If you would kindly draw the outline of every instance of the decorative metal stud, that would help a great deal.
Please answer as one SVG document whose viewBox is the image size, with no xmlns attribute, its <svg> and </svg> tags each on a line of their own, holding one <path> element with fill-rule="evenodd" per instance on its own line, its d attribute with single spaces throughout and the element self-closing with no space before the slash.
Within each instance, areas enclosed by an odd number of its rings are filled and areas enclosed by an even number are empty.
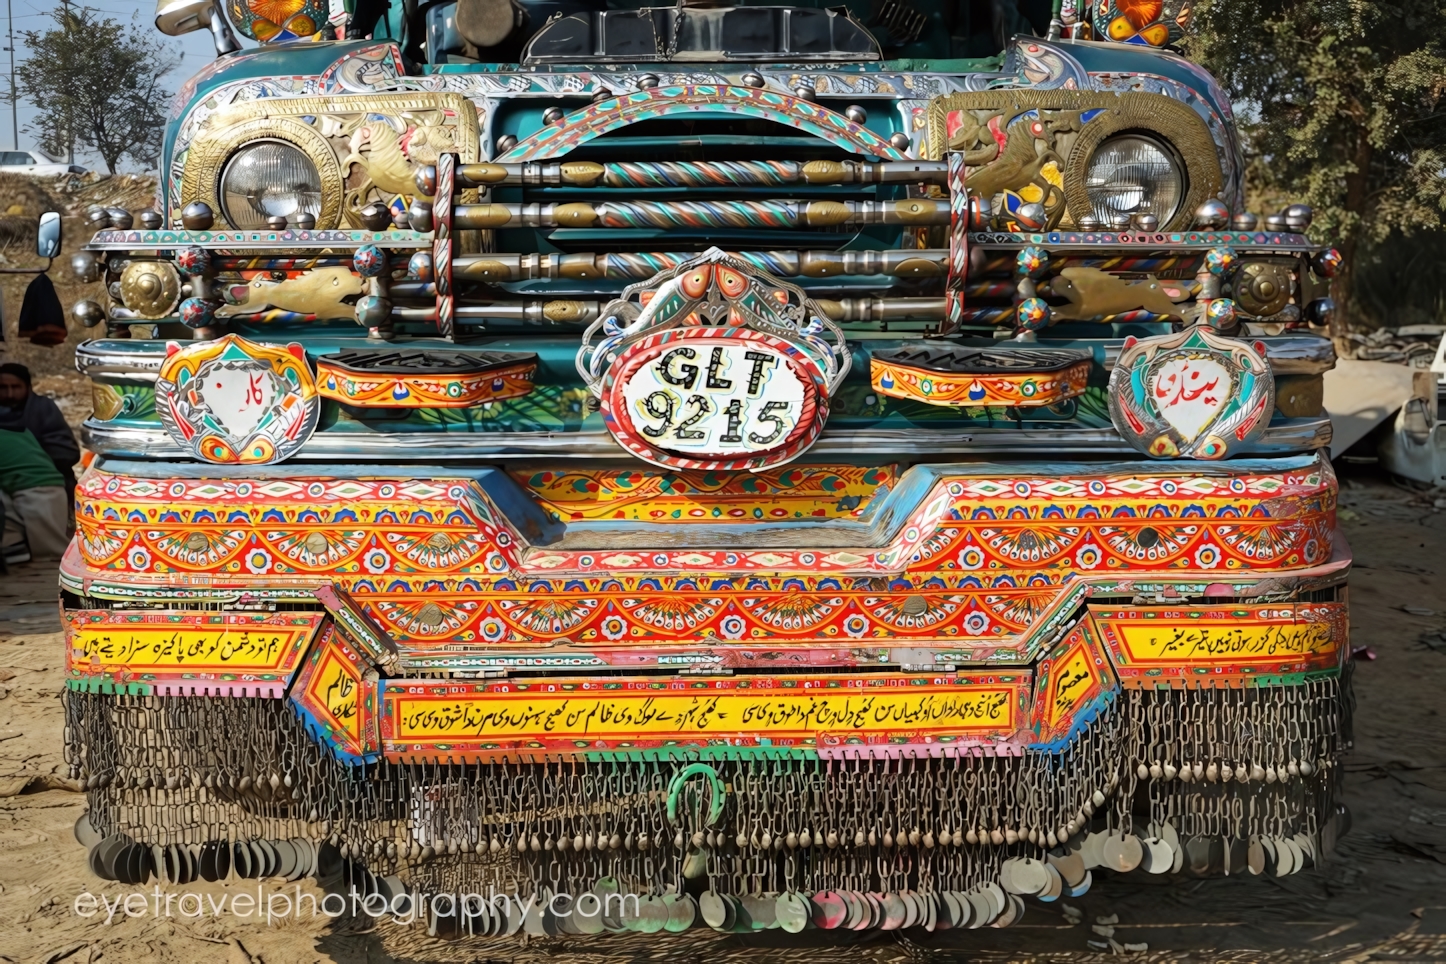
<svg viewBox="0 0 1446 964">
<path fill-rule="evenodd" d="M 184 229 L 192 231 L 203 231 L 208 230 L 214 225 L 214 213 L 210 205 L 201 201 L 194 201 L 184 207 L 182 214 L 182 222 Z"/>
<path fill-rule="evenodd" d="M 98 303 L 92 300 L 80 300 L 73 305 L 71 313 L 76 322 L 87 328 L 94 327 L 105 321 L 105 312 Z"/>
<path fill-rule="evenodd" d="M 753 88 L 761 88 L 765 86 L 765 80 L 761 75 L 755 72 L 747 72 L 741 78 L 744 85 Z"/>
<path fill-rule="evenodd" d="M 908 135 L 902 132 L 897 132 L 890 136 L 889 141 L 892 147 L 901 152 L 906 152 L 910 150 L 912 146 L 912 142 Z"/>
<path fill-rule="evenodd" d="M 100 263 L 93 252 L 81 251 L 72 256 L 71 261 L 72 272 L 78 281 L 87 283 L 97 281 L 100 276 Z"/>
<path fill-rule="evenodd" d="M 1297 203 L 1288 206 L 1283 213 L 1288 227 L 1293 232 L 1302 233 L 1309 228 L 1313 220 L 1313 209 L 1308 205 L 1301 203 Z"/>
<path fill-rule="evenodd" d="M 386 253 L 374 245 L 363 245 L 353 253 L 353 270 L 363 277 L 370 278 L 380 277 L 387 269 L 388 261 Z"/>
<path fill-rule="evenodd" d="M 358 214 L 364 227 L 373 232 L 384 231 L 392 222 L 392 213 L 388 206 L 374 202 L 363 206 Z"/>
<path fill-rule="evenodd" d="M 862 107 L 858 105 L 849 105 L 845 110 L 845 115 L 851 122 L 862 125 L 867 122 L 867 111 Z"/>
<path fill-rule="evenodd" d="M 1343 259 L 1341 254 L 1336 248 L 1329 248 L 1317 254 L 1312 260 L 1312 266 L 1317 274 L 1328 279 L 1336 277 L 1339 272 Z"/>
<path fill-rule="evenodd" d="M 1306 307 L 1305 315 L 1310 324 L 1317 326 L 1328 326 L 1333 319 L 1336 309 L 1334 299 L 1327 297 L 1312 300 Z"/>
<path fill-rule="evenodd" d="M 413 230 L 424 232 L 432 230 L 433 224 L 433 212 L 432 205 L 421 199 L 416 199 L 411 204 L 408 210 L 409 221 Z"/>
<path fill-rule="evenodd" d="M 424 283 L 432 281 L 434 275 L 432 258 L 430 254 L 425 252 L 416 252 L 410 257 L 407 268 L 407 279 Z"/>
<path fill-rule="evenodd" d="M 1217 199 L 1210 199 L 1199 206 L 1195 213 L 1195 225 L 1200 228 L 1210 230 L 1219 230 L 1225 228 L 1230 222 L 1230 213 L 1228 207 L 1221 201 Z"/>
<path fill-rule="evenodd" d="M 1046 225 L 1048 217 L 1043 205 L 1037 202 L 1029 202 L 1020 206 L 1014 214 L 1014 218 L 1023 229 L 1031 231 L 1039 230 Z"/>
</svg>

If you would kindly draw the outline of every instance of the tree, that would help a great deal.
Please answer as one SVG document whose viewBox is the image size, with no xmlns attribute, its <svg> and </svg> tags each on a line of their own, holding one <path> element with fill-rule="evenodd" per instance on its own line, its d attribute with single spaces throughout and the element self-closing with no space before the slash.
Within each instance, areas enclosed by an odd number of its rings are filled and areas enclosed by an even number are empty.
<svg viewBox="0 0 1446 964">
<path fill-rule="evenodd" d="M 159 154 L 168 97 L 159 80 L 179 63 L 179 58 L 157 45 L 152 34 L 103 16 L 89 8 L 74 8 L 68 2 L 51 12 L 56 28 L 20 33 L 30 54 L 16 79 L 20 94 L 40 109 L 39 118 L 25 128 L 37 138 L 40 148 L 53 155 L 72 155 L 78 145 L 100 154 L 112 174 L 123 155 L 147 166 L 153 166 Z"/>
<path fill-rule="evenodd" d="M 1393 235 L 1440 232 L 1446 224 L 1446 27 L 1440 0 L 1207 0 L 1198 13 L 1197 34 L 1187 42 L 1191 57 L 1211 71 L 1235 99 L 1251 170 L 1264 181 L 1252 186 L 1270 197 L 1289 197 L 1310 203 L 1317 213 L 1312 235 L 1335 239 L 1345 258 L 1334 294 L 1347 319 L 1357 315 L 1355 282 L 1361 259 Z"/>
</svg>

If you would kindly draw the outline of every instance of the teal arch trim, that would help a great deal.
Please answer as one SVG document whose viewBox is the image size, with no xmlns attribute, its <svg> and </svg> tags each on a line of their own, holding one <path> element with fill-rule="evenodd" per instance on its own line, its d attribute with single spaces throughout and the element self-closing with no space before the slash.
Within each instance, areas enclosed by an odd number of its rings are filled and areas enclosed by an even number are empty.
<svg viewBox="0 0 1446 964">
<path fill-rule="evenodd" d="M 712 116 L 740 115 L 765 119 L 808 132 L 851 153 L 893 160 L 906 160 L 906 156 L 880 136 L 840 114 L 809 101 L 781 93 L 750 88 L 716 85 L 656 87 L 591 104 L 540 130 L 494 160 L 501 163 L 557 159 L 593 139 L 611 131 L 642 121 L 682 114 Z"/>
</svg>

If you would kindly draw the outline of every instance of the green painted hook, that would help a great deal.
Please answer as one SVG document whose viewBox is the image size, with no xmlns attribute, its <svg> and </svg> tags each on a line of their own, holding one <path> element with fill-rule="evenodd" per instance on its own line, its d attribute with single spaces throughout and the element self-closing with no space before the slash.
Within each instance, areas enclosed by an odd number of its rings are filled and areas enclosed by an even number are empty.
<svg viewBox="0 0 1446 964">
<path fill-rule="evenodd" d="M 726 800 L 726 789 L 722 780 L 711 765 L 699 762 L 694 762 L 683 768 L 671 781 L 668 788 L 667 807 L 667 820 L 676 825 L 678 804 L 683 787 L 689 778 L 700 775 L 707 778 L 713 790 L 713 795 L 706 824 L 710 826 L 716 823 L 722 813 Z"/>
</svg>

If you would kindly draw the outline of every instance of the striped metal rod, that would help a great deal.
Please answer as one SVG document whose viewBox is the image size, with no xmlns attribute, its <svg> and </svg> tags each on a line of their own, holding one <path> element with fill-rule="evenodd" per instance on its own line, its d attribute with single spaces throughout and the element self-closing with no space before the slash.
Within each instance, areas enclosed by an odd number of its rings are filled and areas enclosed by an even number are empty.
<svg viewBox="0 0 1446 964">
<path fill-rule="evenodd" d="M 453 224 L 456 229 L 483 229 L 532 227 L 555 228 L 669 229 L 695 228 L 789 229 L 872 224 L 928 225 L 949 223 L 948 201 L 912 198 L 892 201 L 768 200 L 581 202 L 558 204 L 466 204 L 456 206 Z"/>
<path fill-rule="evenodd" d="M 942 297 L 888 297 L 884 298 L 855 298 L 836 300 L 814 299 L 832 321 L 841 322 L 900 321 L 910 319 L 940 321 L 944 318 L 946 310 L 946 299 Z"/>
<path fill-rule="evenodd" d="M 649 188 L 777 185 L 801 183 L 815 185 L 902 183 L 943 183 L 947 171 L 942 161 L 893 161 L 874 163 L 828 160 L 802 162 L 786 160 L 755 161 L 683 162 L 531 162 L 507 164 L 481 163 L 459 165 L 456 171 L 456 186 L 467 188 L 507 185 L 638 187 Z"/>
<path fill-rule="evenodd" d="M 524 301 L 491 303 L 478 305 L 460 305 L 455 307 L 453 317 L 457 325 L 484 325 L 489 321 L 503 321 L 524 322 L 542 325 L 587 325 L 597 318 L 603 302 L 560 299 L 551 300 L 529 299 Z M 435 322 L 437 317 L 436 307 L 393 306 L 390 316 L 394 322 Z"/>
<path fill-rule="evenodd" d="M 454 338 L 456 299 L 452 289 L 453 273 L 452 263 L 453 243 L 452 232 L 456 208 L 453 203 L 457 155 L 443 153 L 436 164 L 437 196 L 433 207 L 434 227 L 434 238 L 432 255 L 437 329 L 441 337 Z"/>
<path fill-rule="evenodd" d="M 643 280 L 698 256 L 696 252 L 620 252 L 612 253 L 537 254 L 493 253 L 456 256 L 453 267 L 455 280 L 494 283 L 533 280 Z M 921 278 L 942 276 L 947 255 L 944 249 L 908 250 L 910 249 L 835 251 L 799 250 L 730 252 L 734 257 L 776 277 L 831 278 L 841 276 L 891 276 L 899 278 Z"/>
<path fill-rule="evenodd" d="M 962 152 L 950 152 L 947 159 L 950 208 L 950 224 L 948 270 L 945 284 L 946 320 L 940 334 L 957 329 L 962 323 L 965 300 L 965 292 L 969 263 L 968 237 L 969 219 L 969 198 L 966 187 L 967 170 Z"/>
</svg>

